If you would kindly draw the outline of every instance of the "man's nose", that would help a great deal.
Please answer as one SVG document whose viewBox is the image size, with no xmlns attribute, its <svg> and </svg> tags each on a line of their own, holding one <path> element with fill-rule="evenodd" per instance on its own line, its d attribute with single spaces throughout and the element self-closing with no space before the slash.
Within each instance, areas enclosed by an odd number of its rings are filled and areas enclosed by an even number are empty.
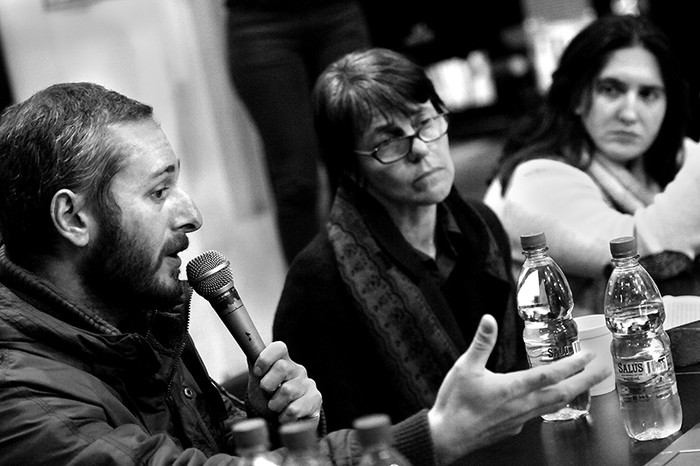
<svg viewBox="0 0 700 466">
<path fill-rule="evenodd" d="M 176 209 L 176 227 L 188 233 L 198 230 L 202 225 L 202 219 L 201 214 L 195 203 L 188 194 L 181 190 L 180 189 Z"/>
</svg>

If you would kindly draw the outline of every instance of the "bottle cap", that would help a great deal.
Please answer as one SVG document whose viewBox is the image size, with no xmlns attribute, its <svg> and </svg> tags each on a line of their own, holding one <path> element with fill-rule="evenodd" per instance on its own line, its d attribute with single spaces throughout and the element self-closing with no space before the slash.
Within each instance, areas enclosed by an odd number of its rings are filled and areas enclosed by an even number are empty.
<svg viewBox="0 0 700 466">
<path fill-rule="evenodd" d="M 290 450 L 297 451 L 304 450 L 312 448 L 316 448 L 318 439 L 316 433 L 316 423 L 312 421 L 300 421 L 282 425 L 279 430 L 281 443 Z"/>
<path fill-rule="evenodd" d="M 390 442 L 391 436 L 390 428 L 391 424 L 389 416 L 385 414 L 375 414 L 358 418 L 353 422 L 353 426 L 357 431 L 361 444 L 365 447 L 379 443 L 386 443 Z"/>
<path fill-rule="evenodd" d="M 260 418 L 250 418 L 234 424 L 232 428 L 232 433 L 235 445 L 237 449 L 251 448 L 262 445 L 267 446 L 269 442 L 268 430 L 266 422 Z"/>
<path fill-rule="evenodd" d="M 610 250 L 612 254 L 613 258 L 625 258 L 632 257 L 637 255 L 637 242 L 635 237 L 629 236 L 622 237 L 616 238 L 610 241 Z"/>
<path fill-rule="evenodd" d="M 524 250 L 531 250 L 546 247 L 546 238 L 544 232 L 536 232 L 538 233 L 526 234 L 520 236 L 522 249 Z"/>
</svg>

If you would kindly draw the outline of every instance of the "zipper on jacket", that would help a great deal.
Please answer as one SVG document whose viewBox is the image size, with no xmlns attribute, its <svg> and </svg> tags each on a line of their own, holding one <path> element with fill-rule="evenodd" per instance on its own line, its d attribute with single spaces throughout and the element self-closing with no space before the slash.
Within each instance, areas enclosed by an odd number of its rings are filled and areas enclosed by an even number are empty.
<svg viewBox="0 0 700 466">
<path fill-rule="evenodd" d="M 183 353 L 188 340 L 190 316 L 191 314 L 191 304 L 192 290 L 190 289 L 188 293 L 186 319 L 185 325 L 184 338 L 177 353 L 165 392 L 166 400 L 172 409 L 176 409 L 176 403 L 171 392 L 174 384 L 174 380 L 181 362 Z M 202 418 L 196 407 L 192 406 L 188 408 L 195 413 L 196 423 L 200 431 L 204 436 L 208 442 L 213 451 L 219 451 L 219 445 Z"/>
<path fill-rule="evenodd" d="M 188 339 L 187 336 L 189 333 L 189 326 L 191 311 L 191 305 L 192 289 L 188 287 L 187 302 L 187 310 L 186 315 L 185 328 L 183 334 L 184 337 L 182 342 L 176 355 L 172 369 L 168 379 L 168 383 L 166 389 L 166 395 L 170 397 L 170 392 L 173 384 L 175 375 L 179 366 L 182 355 Z"/>
</svg>

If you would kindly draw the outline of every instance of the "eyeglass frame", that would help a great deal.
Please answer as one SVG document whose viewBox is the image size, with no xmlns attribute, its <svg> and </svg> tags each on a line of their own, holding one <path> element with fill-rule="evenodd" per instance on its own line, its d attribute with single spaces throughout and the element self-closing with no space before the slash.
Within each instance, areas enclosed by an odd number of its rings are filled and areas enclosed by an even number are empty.
<svg viewBox="0 0 700 466">
<path fill-rule="evenodd" d="M 406 158 L 410 153 L 413 146 L 414 139 L 417 138 L 425 143 L 431 143 L 436 141 L 445 136 L 449 129 L 449 112 L 445 111 L 423 121 L 414 134 L 387 139 L 381 142 L 370 151 L 360 151 L 358 150 L 352 151 L 356 154 L 371 157 L 378 161 L 380 163 L 386 165 L 392 164 Z M 398 140 L 409 140 L 408 149 L 404 155 L 394 160 L 386 162 L 378 158 L 377 154 L 381 147 Z M 444 118 L 446 125 L 445 131 L 440 135 L 434 139 L 426 140 L 420 137 L 420 133 L 424 127 L 430 123 L 439 119 L 440 118 Z"/>
</svg>

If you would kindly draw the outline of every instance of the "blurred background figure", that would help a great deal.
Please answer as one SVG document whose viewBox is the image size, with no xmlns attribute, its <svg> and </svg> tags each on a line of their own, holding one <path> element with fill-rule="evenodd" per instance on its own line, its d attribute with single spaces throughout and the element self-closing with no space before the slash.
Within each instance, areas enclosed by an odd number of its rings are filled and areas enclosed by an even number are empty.
<svg viewBox="0 0 700 466">
<path fill-rule="evenodd" d="M 694 153 L 684 157 L 684 142 L 689 116 L 687 86 L 669 41 L 662 31 L 646 18 L 632 15 L 607 15 L 594 21 L 575 37 L 564 50 L 543 104 L 506 142 L 497 176 L 484 199 L 498 214 L 515 249 L 521 234 L 543 230 L 547 236 L 551 255 L 561 266 L 572 284 L 578 314 L 600 312 L 610 263 L 609 240 L 621 236 L 636 236 L 642 261 L 657 281 L 666 280 L 691 269 L 700 247 L 700 156 Z"/>
<path fill-rule="evenodd" d="M 229 67 L 234 86 L 254 120 L 262 140 L 267 170 L 275 202 L 277 225 L 285 258 L 288 263 L 313 238 L 325 217 L 329 195 L 328 188 L 319 179 L 323 180 L 317 139 L 313 127 L 310 102 L 310 89 L 318 75 L 330 62 L 348 52 L 370 46 L 370 38 L 362 7 L 355 0 L 227 0 L 228 14 L 227 37 Z"/>
</svg>

